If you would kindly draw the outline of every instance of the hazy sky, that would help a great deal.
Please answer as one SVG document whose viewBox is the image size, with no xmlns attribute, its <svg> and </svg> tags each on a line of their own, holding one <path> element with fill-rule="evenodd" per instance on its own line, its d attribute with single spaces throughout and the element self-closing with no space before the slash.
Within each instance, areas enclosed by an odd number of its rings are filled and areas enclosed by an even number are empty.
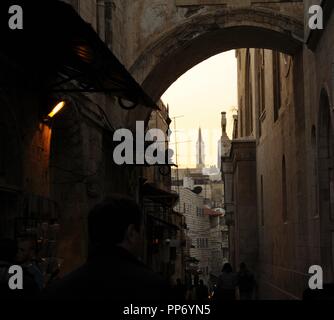
<svg viewBox="0 0 334 320">
<path fill-rule="evenodd" d="M 180 167 L 194 167 L 196 164 L 196 143 L 198 135 L 198 130 L 200 126 L 204 137 L 205 147 L 205 161 L 206 165 L 217 165 L 218 152 L 217 154 L 218 141 L 221 135 L 221 112 L 226 110 L 229 122 L 227 130 L 231 137 L 233 108 L 237 107 L 237 61 L 235 57 L 235 51 L 230 51 L 212 57 L 196 66 L 180 77 L 165 93 L 162 97 L 164 103 L 169 105 L 171 118 L 175 117 L 184 116 L 176 119 L 178 148 L 178 161 Z M 174 149 L 175 136 L 173 131 L 171 138 L 171 148 Z M 170 127 L 174 132 L 174 121 Z"/>
</svg>

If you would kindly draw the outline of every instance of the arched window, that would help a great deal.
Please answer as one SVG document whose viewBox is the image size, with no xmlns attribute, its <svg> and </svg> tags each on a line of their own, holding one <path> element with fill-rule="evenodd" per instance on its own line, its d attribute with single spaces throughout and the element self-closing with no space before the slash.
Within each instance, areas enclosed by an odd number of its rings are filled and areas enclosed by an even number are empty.
<svg viewBox="0 0 334 320">
<path fill-rule="evenodd" d="M 259 136 L 263 135 L 262 134 L 262 122 L 264 121 L 265 117 L 265 61 L 264 57 L 265 53 L 263 49 L 257 51 L 257 80 L 258 90 L 257 94 L 258 94 L 259 113 L 258 117 L 259 125 Z"/>
<path fill-rule="evenodd" d="M 281 107 L 281 90 L 280 65 L 280 53 L 276 51 L 273 51 L 273 89 L 274 109 L 274 120 L 276 121 L 278 118 L 279 114 L 279 110 Z"/>
<path fill-rule="evenodd" d="M 288 215 L 287 196 L 287 182 L 286 167 L 286 163 L 285 156 L 283 156 L 282 165 L 282 212 L 283 222 L 286 223 L 287 223 L 288 219 Z"/>
<path fill-rule="evenodd" d="M 265 217 L 264 208 L 264 186 L 263 175 L 261 175 L 260 197 L 261 205 L 261 226 L 264 226 L 264 215 Z"/>
<path fill-rule="evenodd" d="M 318 120 L 318 173 L 318 206 L 320 221 L 320 230 L 321 262 L 324 266 L 324 273 L 327 279 L 334 279 L 334 135 L 333 137 L 334 132 L 331 120 L 331 108 L 327 92 L 324 89 L 321 94 L 319 115 Z"/>
<path fill-rule="evenodd" d="M 312 188 L 312 210 L 312 214 L 314 217 L 318 217 L 319 213 L 318 208 L 318 183 L 317 179 L 318 175 L 317 152 L 317 137 L 316 128 L 313 124 L 311 131 L 311 142 L 312 150 L 313 170 L 313 177 L 312 177 L 314 180 Z"/>
<path fill-rule="evenodd" d="M 331 218 L 331 220 L 334 220 L 334 177 L 333 173 L 334 163 L 334 147 L 333 130 L 331 122 L 330 107 L 329 99 L 327 94 L 324 90 L 321 95 L 320 109 L 318 130 L 318 164 L 319 186 L 319 212 L 323 219 Z"/>
<path fill-rule="evenodd" d="M 253 96 L 252 89 L 251 68 L 251 58 L 250 51 L 251 50 L 247 49 L 246 56 L 246 61 L 245 92 L 245 120 L 246 136 L 248 136 L 252 134 L 253 130 Z"/>
</svg>

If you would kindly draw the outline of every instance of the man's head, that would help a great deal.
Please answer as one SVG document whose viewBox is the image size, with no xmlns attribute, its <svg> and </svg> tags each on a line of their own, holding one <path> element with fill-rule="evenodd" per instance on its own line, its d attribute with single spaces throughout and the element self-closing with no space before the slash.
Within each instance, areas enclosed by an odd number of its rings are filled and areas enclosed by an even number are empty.
<svg viewBox="0 0 334 320">
<path fill-rule="evenodd" d="M 225 273 L 232 273 L 233 271 L 232 267 L 230 263 L 225 263 L 223 266 L 222 272 Z"/>
<path fill-rule="evenodd" d="M 139 256 L 142 246 L 142 213 L 135 201 L 128 197 L 121 195 L 113 195 L 93 208 L 90 213 L 88 219 L 88 225 L 90 241 L 93 248 L 103 249 L 107 250 L 112 247 L 117 246 L 123 247 L 134 255 Z"/>
</svg>

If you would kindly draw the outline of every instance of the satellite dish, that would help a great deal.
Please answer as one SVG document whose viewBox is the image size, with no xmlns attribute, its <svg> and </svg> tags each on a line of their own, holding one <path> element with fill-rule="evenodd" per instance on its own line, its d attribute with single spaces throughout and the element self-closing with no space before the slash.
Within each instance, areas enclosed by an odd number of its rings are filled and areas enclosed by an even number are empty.
<svg viewBox="0 0 334 320">
<path fill-rule="evenodd" d="M 213 210 L 222 214 L 222 216 L 225 216 L 225 210 L 222 208 L 217 208 Z"/>
<path fill-rule="evenodd" d="M 199 186 L 195 187 L 192 191 L 196 194 L 200 194 L 203 190 L 203 188 Z"/>
</svg>

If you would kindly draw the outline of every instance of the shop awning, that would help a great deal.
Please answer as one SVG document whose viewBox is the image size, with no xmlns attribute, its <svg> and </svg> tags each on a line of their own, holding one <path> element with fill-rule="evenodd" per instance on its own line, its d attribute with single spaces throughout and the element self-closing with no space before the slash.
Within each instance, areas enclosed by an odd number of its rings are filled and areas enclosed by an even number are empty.
<svg viewBox="0 0 334 320">
<path fill-rule="evenodd" d="M 175 206 L 175 205 L 179 198 L 178 194 L 175 192 L 169 192 L 159 188 L 154 184 L 152 183 L 144 183 L 142 187 L 142 195 L 147 198 L 154 202 L 156 202 L 166 206 L 171 207 Z"/>
<path fill-rule="evenodd" d="M 18 66 L 26 80 L 21 83 L 22 87 L 28 89 L 43 90 L 47 89 L 53 92 L 71 92 L 75 91 L 86 92 L 104 92 L 138 104 L 153 108 L 158 108 L 155 103 L 143 90 L 100 38 L 91 26 L 84 21 L 71 6 L 63 2 L 55 0 L 41 1 L 2 1 L 0 6 L 1 16 L 0 30 L 2 43 L 0 53 L 5 55 Z M 10 30 L 8 26 L 8 6 L 13 4 L 23 6 L 24 20 L 23 30 Z M 18 81 L 14 84 L 18 86 Z M 6 85 L 2 82 L 1 86 Z"/>
<path fill-rule="evenodd" d="M 179 228 L 178 226 L 173 224 L 158 217 L 156 217 L 153 215 L 149 214 L 148 217 L 150 219 L 155 222 L 164 226 L 166 226 L 170 228 L 178 230 Z"/>
<path fill-rule="evenodd" d="M 216 210 L 218 211 L 208 208 L 204 207 L 203 212 L 204 210 L 204 215 L 213 216 L 211 217 L 223 216 L 223 212 Z"/>
</svg>

